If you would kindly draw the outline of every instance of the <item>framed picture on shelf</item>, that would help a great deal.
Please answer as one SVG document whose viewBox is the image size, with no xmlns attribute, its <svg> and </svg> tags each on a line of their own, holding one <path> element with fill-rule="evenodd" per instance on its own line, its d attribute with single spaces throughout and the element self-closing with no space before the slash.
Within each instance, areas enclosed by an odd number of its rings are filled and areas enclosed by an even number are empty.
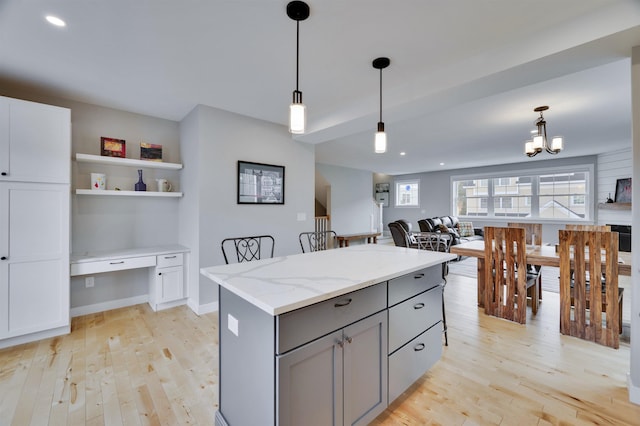
<svg viewBox="0 0 640 426">
<path fill-rule="evenodd" d="M 238 161 L 237 192 L 237 204 L 284 204 L 284 186 L 285 182 L 284 177 L 285 168 L 282 166 L 242 161 Z"/>
<path fill-rule="evenodd" d="M 156 144 L 152 144 L 144 142 L 140 142 L 140 160 L 154 161 L 161 162 L 162 160 L 162 145 Z"/>
<path fill-rule="evenodd" d="M 101 137 L 101 155 L 104 156 L 126 158 L 126 149 L 125 140 L 116 139 L 112 138 L 105 137 Z"/>
<path fill-rule="evenodd" d="M 631 203 L 632 199 L 632 178 L 625 178 L 623 179 L 617 179 L 615 195 L 615 203 Z"/>
</svg>

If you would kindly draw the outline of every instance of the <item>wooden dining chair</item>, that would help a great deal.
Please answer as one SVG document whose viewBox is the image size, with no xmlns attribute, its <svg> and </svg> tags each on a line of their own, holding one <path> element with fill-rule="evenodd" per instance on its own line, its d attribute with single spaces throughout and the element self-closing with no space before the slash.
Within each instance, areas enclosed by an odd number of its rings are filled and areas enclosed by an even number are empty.
<svg viewBox="0 0 640 426">
<path fill-rule="evenodd" d="M 514 222 L 510 222 L 506 225 L 509 227 L 525 228 L 525 243 L 528 245 L 542 246 L 542 223 L 528 223 Z M 538 289 L 537 291 L 539 299 L 542 300 L 543 295 L 542 290 L 542 278 L 540 277 L 538 284 Z M 536 267 L 541 273 L 540 266 L 536 266 Z"/>
<path fill-rule="evenodd" d="M 484 239 L 485 251 L 485 299 L 484 303 L 485 313 L 520 323 L 526 324 L 526 316 L 527 296 L 531 297 L 532 313 L 537 314 L 539 297 L 538 293 L 540 274 L 538 270 L 528 268 L 526 258 L 525 229 L 513 227 L 485 227 Z"/>
<path fill-rule="evenodd" d="M 234 253 L 237 263 L 249 261 L 258 260 L 262 258 L 273 257 L 274 251 L 274 238 L 270 235 L 260 235 L 258 236 L 237 237 L 227 238 L 222 241 L 221 246 L 225 262 L 229 265 L 229 259 Z"/>
<path fill-rule="evenodd" d="M 589 231 L 610 232 L 611 230 L 611 226 L 609 225 L 590 225 L 572 224 L 568 224 L 564 226 L 566 230 L 574 230 Z"/>
<path fill-rule="evenodd" d="M 524 228 L 525 230 L 525 243 L 528 245 L 535 245 L 539 246 L 542 245 L 542 223 L 528 223 L 510 222 L 506 225 L 509 227 Z"/>
<path fill-rule="evenodd" d="M 302 253 L 320 251 L 337 247 L 337 235 L 335 231 L 329 230 L 327 231 L 319 231 L 303 232 L 299 234 L 299 240 L 302 251 Z"/>
<path fill-rule="evenodd" d="M 559 230 L 560 277 L 560 333 L 591 341 L 617 349 L 619 345 L 619 335 L 622 329 L 622 315 L 623 289 L 618 287 L 618 234 L 614 232 Z"/>
</svg>

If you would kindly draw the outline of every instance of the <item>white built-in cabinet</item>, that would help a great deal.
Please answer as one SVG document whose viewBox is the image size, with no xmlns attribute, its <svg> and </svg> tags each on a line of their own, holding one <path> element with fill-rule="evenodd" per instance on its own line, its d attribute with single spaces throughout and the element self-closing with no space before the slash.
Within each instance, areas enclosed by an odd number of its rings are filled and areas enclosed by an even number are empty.
<svg viewBox="0 0 640 426">
<path fill-rule="evenodd" d="M 0 347 L 11 345 L 14 338 L 41 332 L 60 334 L 69 331 L 70 171 L 70 110 L 63 108 L 8 98 L 0 96 Z M 19 341 L 36 340 L 44 335 L 35 334 Z"/>
<path fill-rule="evenodd" d="M 0 180 L 7 181 L 60 183 L 70 183 L 70 109 L 4 97 L 0 97 Z"/>
<path fill-rule="evenodd" d="M 151 276 L 149 280 L 149 304 L 154 311 L 172 306 L 171 302 L 179 301 L 185 297 L 184 282 L 183 253 L 172 253 L 157 256 L 156 264 L 155 268 L 150 269 Z"/>
</svg>

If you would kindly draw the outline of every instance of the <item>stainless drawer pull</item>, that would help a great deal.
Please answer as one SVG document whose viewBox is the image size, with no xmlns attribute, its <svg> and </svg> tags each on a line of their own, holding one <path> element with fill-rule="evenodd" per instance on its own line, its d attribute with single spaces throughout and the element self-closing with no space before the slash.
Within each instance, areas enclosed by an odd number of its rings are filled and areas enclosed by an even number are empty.
<svg viewBox="0 0 640 426">
<path fill-rule="evenodd" d="M 424 278 L 424 273 L 422 273 L 414 275 L 414 279 L 419 279 Z"/>
<path fill-rule="evenodd" d="M 121 261 L 117 262 L 110 262 L 111 265 L 123 264 L 126 262 L 124 261 Z"/>
<path fill-rule="evenodd" d="M 168 259 L 172 259 L 178 257 L 175 255 L 171 256 L 166 256 L 163 258 Z"/>
<path fill-rule="evenodd" d="M 420 343 L 414 347 L 414 351 L 423 351 L 421 350 L 425 349 L 425 345 L 424 343 Z"/>
<path fill-rule="evenodd" d="M 334 304 L 334 307 L 343 307 L 349 305 L 352 301 L 352 299 L 350 298 L 345 301 L 337 303 Z"/>
<path fill-rule="evenodd" d="M 413 306 L 415 310 L 421 309 L 425 307 L 425 304 L 423 303 L 418 303 Z"/>
</svg>

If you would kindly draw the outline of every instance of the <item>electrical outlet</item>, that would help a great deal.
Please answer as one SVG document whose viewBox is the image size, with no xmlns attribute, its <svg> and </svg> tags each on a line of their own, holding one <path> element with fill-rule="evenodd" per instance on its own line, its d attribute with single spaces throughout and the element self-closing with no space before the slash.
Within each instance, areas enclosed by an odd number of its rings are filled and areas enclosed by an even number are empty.
<svg viewBox="0 0 640 426">
<path fill-rule="evenodd" d="M 85 288 L 90 288 L 94 287 L 95 282 L 94 277 L 86 277 L 85 280 Z"/>
</svg>

